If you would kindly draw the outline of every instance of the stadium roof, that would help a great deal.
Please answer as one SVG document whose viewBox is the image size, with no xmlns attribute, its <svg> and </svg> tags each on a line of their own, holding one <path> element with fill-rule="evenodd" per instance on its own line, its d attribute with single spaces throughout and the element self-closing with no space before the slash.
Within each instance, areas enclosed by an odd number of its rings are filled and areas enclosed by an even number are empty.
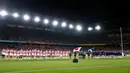
<svg viewBox="0 0 130 73">
<path fill-rule="evenodd" d="M 129 3 L 130 2 L 123 3 L 125 2 L 115 1 L 106 1 L 108 0 L 103 1 L 99 0 L 91 1 L 92 0 L 86 1 L 78 1 L 74 0 L 67 2 L 69 1 L 65 1 L 55 0 L 57 1 L 51 0 L 20 0 L 22 1 L 14 0 L 13 1 L 7 0 L 1 0 L 0 5 L 1 6 L 0 8 L 4 8 L 10 11 L 11 10 L 15 10 L 21 12 L 21 11 L 25 11 L 32 12 L 44 15 L 46 17 L 61 18 L 59 19 L 67 20 L 73 22 L 79 22 L 83 24 L 85 26 L 91 25 L 95 25 L 95 23 L 101 23 L 102 27 L 107 28 L 117 28 L 121 26 L 126 27 L 130 27 L 129 22 L 130 24 L 130 20 L 129 16 L 130 16 L 128 8 L 129 7 L 127 3 Z"/>
</svg>

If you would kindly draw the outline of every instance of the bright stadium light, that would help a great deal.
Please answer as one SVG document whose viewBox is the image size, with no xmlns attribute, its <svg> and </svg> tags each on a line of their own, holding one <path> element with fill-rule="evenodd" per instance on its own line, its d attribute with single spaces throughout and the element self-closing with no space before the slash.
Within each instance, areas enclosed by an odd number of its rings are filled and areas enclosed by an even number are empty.
<svg viewBox="0 0 130 73">
<path fill-rule="evenodd" d="M 66 25 L 66 22 L 63 22 L 61 26 L 64 27 L 66 27 L 67 23 Z"/>
<path fill-rule="evenodd" d="M 76 28 L 79 32 L 80 31 L 82 30 L 82 27 L 79 25 L 77 25 Z"/>
<path fill-rule="evenodd" d="M 75 27 L 71 24 L 69 26 L 69 28 L 73 29 L 71 28 Z"/>
<path fill-rule="evenodd" d="M 51 23 L 55 26 L 59 25 L 58 24 L 58 21 L 55 20 Z"/>
<path fill-rule="evenodd" d="M 40 17 L 39 18 L 38 16 L 34 18 L 35 23 L 36 22 L 39 22 L 41 20 Z"/>
<path fill-rule="evenodd" d="M 45 19 L 43 20 L 44 24 L 48 24 L 49 22 L 49 20 L 47 19 Z"/>
<path fill-rule="evenodd" d="M 92 27 L 88 27 L 88 31 L 92 31 L 94 29 Z"/>
<path fill-rule="evenodd" d="M 101 28 L 98 24 L 95 28 L 96 30 L 100 30 Z"/>
<path fill-rule="evenodd" d="M 17 13 L 13 13 L 12 16 L 16 18 L 20 17 L 19 16 L 19 14 Z"/>
<path fill-rule="evenodd" d="M 28 21 L 29 19 L 30 21 L 30 16 L 26 14 L 23 16 L 24 20 Z"/>
<path fill-rule="evenodd" d="M 7 16 L 8 15 L 7 11 L 3 10 L 4 11 L 0 11 L 0 15 L 3 16 Z"/>
</svg>

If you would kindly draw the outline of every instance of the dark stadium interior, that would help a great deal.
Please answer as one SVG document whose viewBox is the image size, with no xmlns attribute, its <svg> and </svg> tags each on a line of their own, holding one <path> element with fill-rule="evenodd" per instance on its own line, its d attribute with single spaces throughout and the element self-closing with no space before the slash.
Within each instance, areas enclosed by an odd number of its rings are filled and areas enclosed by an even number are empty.
<svg viewBox="0 0 130 73">
<path fill-rule="evenodd" d="M 130 6 L 129 1 L 113 0 L 56 0 L 0 0 L 0 73 L 58 73 L 130 73 L 130 16 L 130 12 L 129 8 Z"/>
<path fill-rule="evenodd" d="M 30 41 L 49 42 L 53 43 L 70 44 L 105 44 L 105 46 L 98 46 L 101 47 L 110 47 L 115 46 L 120 47 L 121 42 L 120 33 L 120 27 L 122 27 L 123 31 L 123 45 L 125 49 L 127 45 L 128 46 L 129 46 L 130 40 L 129 36 L 130 36 L 129 32 L 130 30 L 129 25 L 130 21 L 128 15 L 129 17 L 129 11 L 120 11 L 120 9 L 126 10 L 124 9 L 123 9 L 120 1 L 113 1 L 112 4 L 108 4 L 112 2 L 110 1 L 100 1 L 102 0 L 96 1 L 90 1 L 84 2 L 86 1 L 81 1 L 81 3 L 77 1 L 74 3 L 70 1 L 69 0 L 69 4 L 68 1 L 59 2 L 61 1 L 50 1 L 42 0 L 44 1 L 26 0 L 19 1 L 17 0 L 12 1 L 10 0 L 1 0 L 1 6 L 0 8 L 3 8 L 2 7 L 11 11 L 20 11 L 20 14 L 23 14 L 25 12 L 29 13 L 33 18 L 33 15 L 38 15 L 42 17 L 48 17 L 51 21 L 54 19 L 58 19 L 56 20 L 63 21 L 65 18 L 65 21 L 74 23 L 82 23 L 84 28 L 82 32 L 78 32 L 74 30 L 72 30 L 68 28 L 61 28 L 60 26 L 54 27 L 53 27 L 50 22 L 49 26 L 42 23 L 37 24 L 32 20 L 31 20 L 27 22 L 25 21 L 21 18 L 15 19 L 11 16 L 5 17 L 0 18 L 0 39 L 2 40 L 6 40 L 25 41 Z M 94 30 L 90 32 L 88 31 L 87 27 L 91 25 L 92 26 L 96 26 L 97 24 L 102 26 L 101 31 L 98 31 Z M 92 7 L 88 8 L 86 7 L 91 5 L 91 3 L 93 4 Z M 80 5 L 78 6 L 77 7 L 77 2 Z M 127 4 L 123 6 L 125 7 L 128 5 Z M 9 6 L 10 8 L 7 7 Z M 97 46 L 92 46 L 95 47 Z"/>
</svg>

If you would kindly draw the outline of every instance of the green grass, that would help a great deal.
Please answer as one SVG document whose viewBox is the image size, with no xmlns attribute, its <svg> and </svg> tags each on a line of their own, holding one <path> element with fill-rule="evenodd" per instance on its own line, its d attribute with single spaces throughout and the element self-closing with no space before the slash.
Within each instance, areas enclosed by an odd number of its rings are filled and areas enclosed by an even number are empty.
<svg viewBox="0 0 130 73">
<path fill-rule="evenodd" d="M 31 60 L 17 61 L 19 60 L 11 61 L 0 61 L 0 73 L 130 73 L 130 59 L 128 56 L 127 58 L 117 59 L 102 59 L 86 60 L 88 59 L 83 60 L 79 60 L 79 63 L 72 63 L 72 60 Z"/>
</svg>

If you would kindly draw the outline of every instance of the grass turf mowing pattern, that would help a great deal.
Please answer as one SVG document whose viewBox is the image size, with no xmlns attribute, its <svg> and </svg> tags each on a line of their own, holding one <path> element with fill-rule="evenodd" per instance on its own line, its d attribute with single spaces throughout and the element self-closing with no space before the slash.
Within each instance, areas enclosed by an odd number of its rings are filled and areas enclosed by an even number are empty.
<svg viewBox="0 0 130 73">
<path fill-rule="evenodd" d="M 89 60 L 85 59 L 87 60 L 79 60 L 79 63 L 72 63 L 72 60 L 60 60 L 55 61 L 51 60 L 49 61 L 39 60 L 38 62 L 38 60 L 18 61 L 0 61 L 0 73 L 130 73 L 130 58 L 123 58 L 121 59 L 104 59 L 106 60 L 102 59 Z"/>
</svg>

